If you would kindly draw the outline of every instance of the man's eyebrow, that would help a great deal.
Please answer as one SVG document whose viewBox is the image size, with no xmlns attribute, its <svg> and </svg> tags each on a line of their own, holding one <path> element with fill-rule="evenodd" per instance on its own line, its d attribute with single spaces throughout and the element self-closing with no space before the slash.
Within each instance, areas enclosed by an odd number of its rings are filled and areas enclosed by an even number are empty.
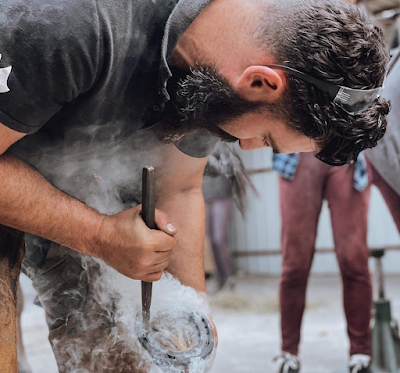
<svg viewBox="0 0 400 373">
<path fill-rule="evenodd" d="M 275 141 L 270 133 L 268 133 L 268 141 L 270 145 L 274 152 L 275 153 L 280 154 L 278 153 L 282 153 L 281 152 L 278 147 Z"/>
</svg>

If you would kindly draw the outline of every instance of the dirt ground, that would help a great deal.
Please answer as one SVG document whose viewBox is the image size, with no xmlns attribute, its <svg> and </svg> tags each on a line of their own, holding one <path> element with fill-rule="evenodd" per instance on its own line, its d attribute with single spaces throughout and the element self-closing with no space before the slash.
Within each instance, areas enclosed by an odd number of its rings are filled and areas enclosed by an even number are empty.
<svg viewBox="0 0 400 373">
<path fill-rule="evenodd" d="M 277 297 L 278 282 L 276 278 L 244 277 L 238 279 L 234 292 L 227 292 L 210 297 L 214 317 L 219 333 L 219 347 L 217 357 L 210 373 L 275 373 L 272 360 L 279 352 L 280 343 L 278 306 Z M 337 277 L 311 277 L 308 295 L 308 308 L 305 315 L 301 349 L 302 373 L 332 373 L 347 363 L 348 343 L 341 298 L 341 280 Z M 43 310 L 33 304 L 34 292 L 28 279 L 24 276 L 21 281 L 25 297 L 25 307 L 22 319 L 24 340 L 29 360 L 35 373 L 57 373 L 57 368 L 47 338 L 47 331 Z M 392 302 L 392 309 L 394 316 L 400 319 L 400 276 L 387 278 L 387 293 Z"/>
</svg>

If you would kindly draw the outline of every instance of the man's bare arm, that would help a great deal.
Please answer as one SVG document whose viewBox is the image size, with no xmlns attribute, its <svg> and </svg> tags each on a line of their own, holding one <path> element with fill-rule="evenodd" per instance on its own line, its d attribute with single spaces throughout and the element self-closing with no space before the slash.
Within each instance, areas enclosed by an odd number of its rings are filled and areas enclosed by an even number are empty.
<svg viewBox="0 0 400 373">
<path fill-rule="evenodd" d="M 52 186 L 40 174 L 23 162 L 11 156 L 4 154 L 0 157 L 0 222 L 8 226 L 42 236 L 87 254 L 90 248 L 89 242 L 95 238 L 101 227 L 103 216 L 80 202 L 68 196 Z"/>
<path fill-rule="evenodd" d="M 0 123 L 0 223 L 22 231 L 32 233 L 51 240 L 86 254 L 101 258 L 108 264 L 127 276 L 133 278 L 154 281 L 159 279 L 163 270 L 169 265 L 169 258 L 175 245 L 175 232 L 169 225 L 169 217 L 157 210 L 156 218 L 157 224 L 162 231 L 155 231 L 147 228 L 140 216 L 140 207 L 134 208 L 112 216 L 105 216 L 52 186 L 42 175 L 25 163 L 11 156 L 3 153 L 14 143 L 25 135 L 8 128 Z"/>
<path fill-rule="evenodd" d="M 180 280 L 182 284 L 189 286 L 200 292 L 205 293 L 204 258 L 205 213 L 204 200 L 201 188 L 204 169 L 207 162 L 207 158 L 195 159 L 187 156 L 172 146 L 163 157 L 166 161 L 161 169 L 157 170 L 157 180 L 159 188 L 159 196 L 158 207 L 167 213 L 178 230 L 176 247 L 170 259 L 168 271 Z M 214 330 L 215 347 L 218 343 L 217 330 L 210 316 L 209 318 Z"/>
<path fill-rule="evenodd" d="M 159 186 L 159 202 L 156 206 L 167 213 L 178 230 L 177 239 L 177 245 L 171 257 L 169 267 L 166 269 L 179 279 L 185 285 L 193 287 L 198 291 L 205 292 L 204 267 L 203 251 L 204 247 L 205 221 L 205 214 L 204 201 L 201 188 L 202 184 L 202 178 L 207 159 L 195 159 L 185 155 L 172 146 L 162 158 L 167 159 L 166 166 L 157 171 L 157 179 Z"/>
</svg>

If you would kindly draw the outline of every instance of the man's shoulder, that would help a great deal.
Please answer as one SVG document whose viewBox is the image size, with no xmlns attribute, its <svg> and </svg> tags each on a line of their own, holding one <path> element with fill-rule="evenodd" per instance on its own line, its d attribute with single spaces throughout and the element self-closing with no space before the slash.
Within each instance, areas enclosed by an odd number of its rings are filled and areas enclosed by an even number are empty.
<svg viewBox="0 0 400 373">
<path fill-rule="evenodd" d="M 1 0 L 0 5 L 0 28 L 3 34 L 0 40 L 11 41 L 15 40 L 15 48 L 20 47 L 16 43 L 26 45 L 32 44 L 37 40 L 42 40 L 47 43 L 50 40 L 56 40 L 63 41 L 84 36 L 91 29 L 94 33 L 98 28 L 98 21 L 97 10 L 95 0 L 57 0 L 53 1 L 41 0 L 25 1 L 27 0 Z"/>
</svg>

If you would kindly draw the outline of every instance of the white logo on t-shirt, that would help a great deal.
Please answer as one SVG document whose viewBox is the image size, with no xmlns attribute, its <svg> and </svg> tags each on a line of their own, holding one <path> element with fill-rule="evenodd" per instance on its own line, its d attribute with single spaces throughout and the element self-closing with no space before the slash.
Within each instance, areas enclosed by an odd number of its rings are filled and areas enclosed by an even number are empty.
<svg viewBox="0 0 400 373">
<path fill-rule="evenodd" d="M 10 91 L 10 90 L 7 84 L 12 68 L 12 66 L 11 66 L 4 68 L 0 68 L 0 93 L 6 93 Z M 2 55 L 1 53 L 0 56 L 0 60 L 1 62 Z"/>
</svg>

